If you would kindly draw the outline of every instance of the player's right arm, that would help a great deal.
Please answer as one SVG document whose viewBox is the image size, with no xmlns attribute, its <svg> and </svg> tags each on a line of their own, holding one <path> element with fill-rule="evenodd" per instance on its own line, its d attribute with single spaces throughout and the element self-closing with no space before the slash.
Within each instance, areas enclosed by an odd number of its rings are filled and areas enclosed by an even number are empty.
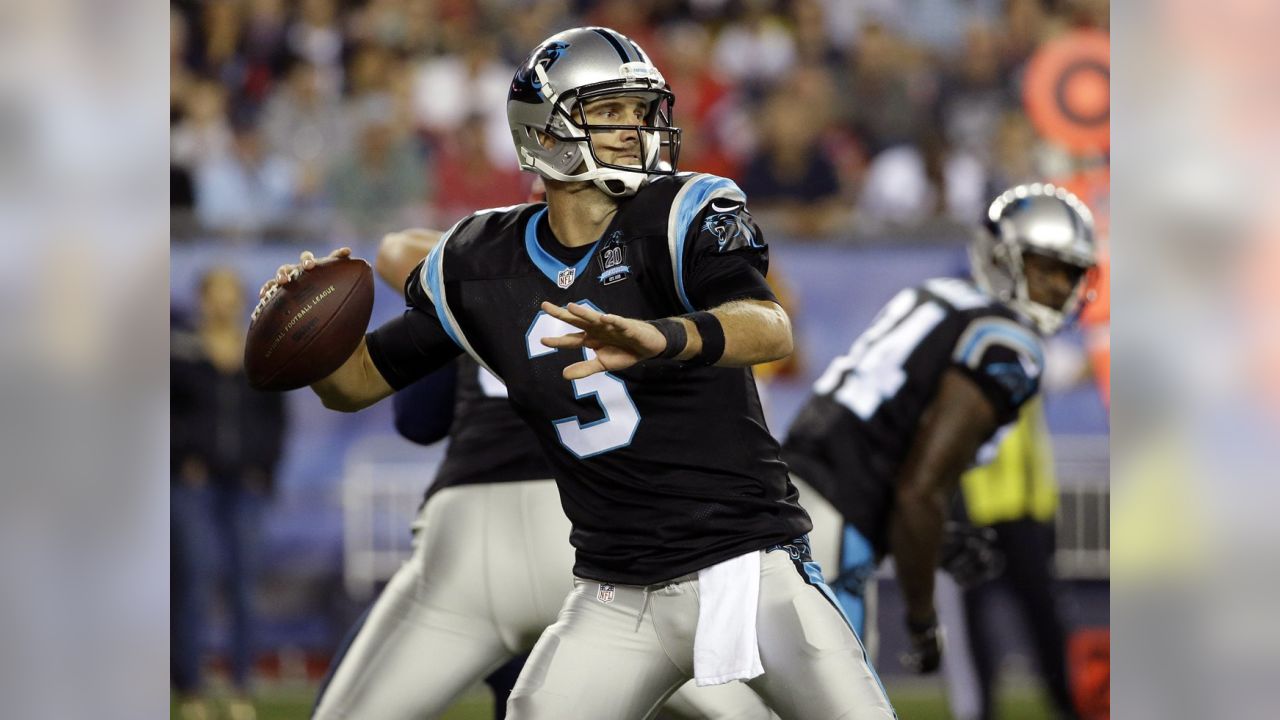
<svg viewBox="0 0 1280 720">
<path fill-rule="evenodd" d="M 394 389 L 378 370 L 369 352 L 367 338 L 362 338 L 355 352 L 332 374 L 311 386 L 326 408 L 343 412 L 355 412 L 371 405 L 392 394 Z"/>
<path fill-rule="evenodd" d="M 449 365 L 413 383 L 394 395 L 394 422 L 397 432 L 410 441 L 424 445 L 430 445 L 446 437 L 452 423 L 456 389 L 457 365 Z M 374 265 L 375 270 L 383 281 L 397 290 L 407 290 L 408 280 L 415 269 L 437 244 L 443 233 L 433 229 L 414 228 L 386 234 L 380 242 Z"/>
<path fill-rule="evenodd" d="M 417 273 L 410 273 L 410 279 L 406 286 L 406 295 L 411 307 L 403 315 L 384 324 L 364 337 L 350 357 L 335 372 L 310 386 L 326 407 L 343 412 L 354 412 L 369 406 L 442 366 L 461 353 L 460 349 L 443 329 L 430 303 L 417 280 Z M 313 269 L 317 265 L 313 253 L 303 252 L 297 265 L 282 265 L 274 278 L 263 285 L 259 295 L 265 296 L 272 286 L 289 282 L 300 273 Z M 329 257 L 348 257 L 352 253 L 348 247 L 331 252 Z"/>
</svg>

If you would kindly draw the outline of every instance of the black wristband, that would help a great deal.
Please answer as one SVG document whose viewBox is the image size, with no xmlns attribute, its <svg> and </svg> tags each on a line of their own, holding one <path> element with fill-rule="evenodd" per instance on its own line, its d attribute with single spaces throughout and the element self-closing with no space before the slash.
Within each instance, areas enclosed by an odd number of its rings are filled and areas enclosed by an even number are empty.
<svg viewBox="0 0 1280 720">
<path fill-rule="evenodd" d="M 688 341 L 687 331 L 683 323 L 678 320 L 670 318 L 664 318 L 648 322 L 666 338 L 666 348 L 655 357 L 659 359 L 673 359 L 686 349 Z"/>
<path fill-rule="evenodd" d="M 713 313 L 706 311 L 701 311 L 682 316 L 695 324 L 701 338 L 701 351 L 686 363 L 695 366 L 711 366 L 720 360 L 725 350 L 725 338 L 723 328 L 719 320 Z"/>
</svg>

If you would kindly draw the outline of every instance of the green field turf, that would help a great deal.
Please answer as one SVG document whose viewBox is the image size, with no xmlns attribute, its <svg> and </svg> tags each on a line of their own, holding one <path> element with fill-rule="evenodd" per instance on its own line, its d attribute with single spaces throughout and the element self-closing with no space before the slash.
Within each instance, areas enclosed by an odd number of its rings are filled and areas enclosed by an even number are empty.
<svg viewBox="0 0 1280 720">
<path fill-rule="evenodd" d="M 948 720 L 951 716 L 947 709 L 945 699 L 938 688 L 914 685 L 905 687 L 890 687 L 890 695 L 901 720 Z M 306 720 L 313 700 L 313 690 L 273 688 L 263 691 L 256 702 L 259 720 Z M 1009 688 L 1001 696 L 998 717 L 1009 720 L 1049 720 L 1050 714 L 1039 694 L 1030 688 Z M 490 720 L 492 716 L 492 702 L 487 690 L 482 687 L 467 693 L 442 716 L 442 720 Z M 176 705 L 171 705 L 171 719 L 179 719 Z"/>
</svg>

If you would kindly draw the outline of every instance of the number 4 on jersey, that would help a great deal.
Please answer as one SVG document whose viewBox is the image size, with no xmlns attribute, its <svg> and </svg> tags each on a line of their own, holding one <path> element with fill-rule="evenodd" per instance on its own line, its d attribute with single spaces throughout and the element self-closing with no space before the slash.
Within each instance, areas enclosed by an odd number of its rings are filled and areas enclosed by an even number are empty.
<svg viewBox="0 0 1280 720">
<path fill-rule="evenodd" d="M 599 373 L 587 378 L 571 381 L 575 396 L 579 400 L 593 395 L 605 414 L 602 419 L 583 424 L 576 415 L 553 421 L 560 442 L 580 459 L 589 457 L 630 445 L 640 421 L 640 417 L 623 381 L 608 373 Z M 544 338 L 574 333 L 580 330 L 565 322 L 539 311 L 526 334 L 526 343 L 529 359 L 535 359 L 556 353 L 557 349 L 544 346 L 540 340 Z M 594 350 L 582 348 L 583 358 L 589 360 L 595 356 Z M 593 304 L 584 300 L 577 303 L 599 309 Z"/>
<path fill-rule="evenodd" d="M 847 354 L 836 359 L 815 383 L 814 392 L 823 395 L 834 392 L 833 398 L 863 419 L 870 420 L 883 401 L 896 395 L 907 379 L 903 365 L 922 339 L 945 318 L 944 308 L 932 301 L 916 305 L 917 298 L 914 289 L 900 293 L 888 304 L 870 328 L 856 341 Z"/>
</svg>

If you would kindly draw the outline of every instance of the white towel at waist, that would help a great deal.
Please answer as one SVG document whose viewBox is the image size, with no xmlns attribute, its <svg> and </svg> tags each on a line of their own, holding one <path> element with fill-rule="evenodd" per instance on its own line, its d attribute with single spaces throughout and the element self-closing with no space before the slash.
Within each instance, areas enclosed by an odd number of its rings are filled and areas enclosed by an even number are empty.
<svg viewBox="0 0 1280 720">
<path fill-rule="evenodd" d="M 761 551 L 753 551 L 701 570 L 698 574 L 699 612 L 694 643 L 694 673 L 697 686 L 719 685 L 735 680 L 748 680 L 764 673 L 759 651 L 756 626 L 761 568 Z"/>
</svg>

